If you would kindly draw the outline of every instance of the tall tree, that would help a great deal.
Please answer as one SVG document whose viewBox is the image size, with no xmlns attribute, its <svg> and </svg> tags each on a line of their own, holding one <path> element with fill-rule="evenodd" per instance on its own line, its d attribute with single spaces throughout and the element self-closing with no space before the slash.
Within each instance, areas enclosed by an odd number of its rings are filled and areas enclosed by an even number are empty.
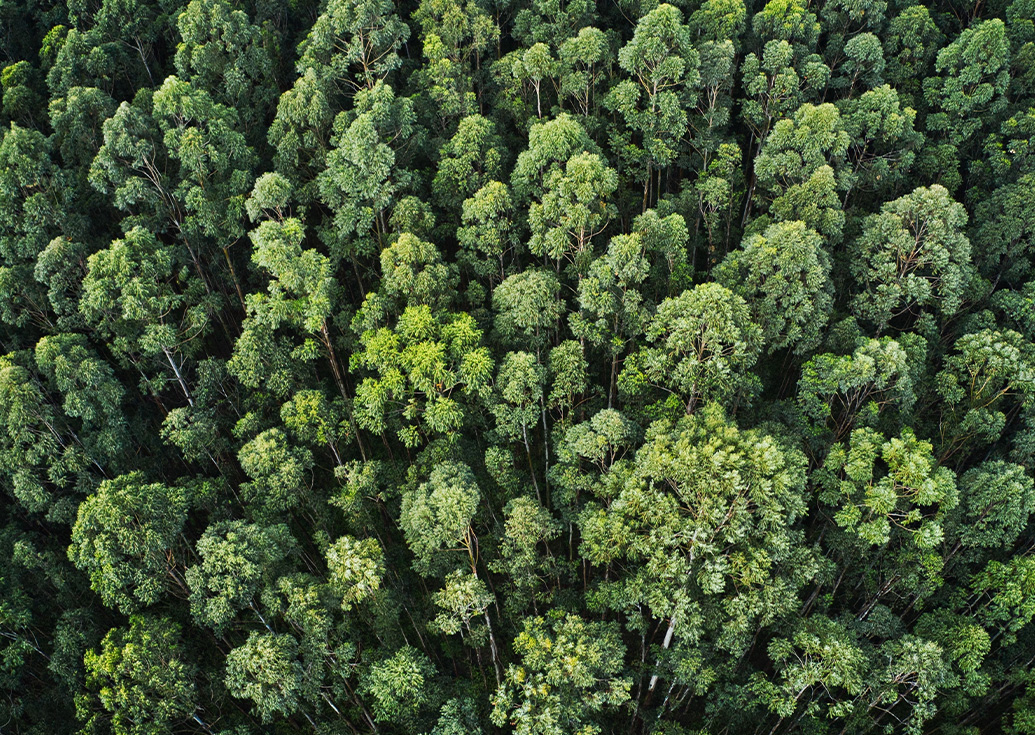
<svg viewBox="0 0 1035 735">
<path fill-rule="evenodd" d="M 692 107 L 697 100 L 697 87 L 700 82 L 699 55 L 691 42 L 689 28 L 683 22 L 682 13 L 672 5 L 662 4 L 642 17 L 637 23 L 633 38 L 618 54 L 619 66 L 631 77 L 618 83 L 607 96 L 606 105 L 623 116 L 627 130 L 616 129 L 612 145 L 636 172 L 643 183 L 643 212 L 660 197 L 663 190 L 662 174 L 681 152 L 680 143 L 687 130 L 686 108 Z"/>
<path fill-rule="evenodd" d="M 181 543 L 181 532 L 186 520 L 189 498 L 185 487 L 170 487 L 161 483 L 147 483 L 141 473 L 135 472 L 102 483 L 95 493 L 80 505 L 68 552 L 69 558 L 90 577 L 92 587 L 106 604 L 130 614 L 161 599 L 171 583 L 177 585 L 179 594 L 187 591 L 175 555 L 175 547 Z"/>
</svg>

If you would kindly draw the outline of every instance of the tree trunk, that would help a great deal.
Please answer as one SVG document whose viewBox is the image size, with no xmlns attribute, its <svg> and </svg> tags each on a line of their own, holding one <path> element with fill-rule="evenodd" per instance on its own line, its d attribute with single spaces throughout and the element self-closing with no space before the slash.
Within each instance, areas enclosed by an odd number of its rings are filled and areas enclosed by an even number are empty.
<svg viewBox="0 0 1035 735">
<path fill-rule="evenodd" d="M 484 617 L 488 630 L 490 645 L 497 685 L 499 687 L 502 683 L 502 667 L 495 637 L 488 610 L 483 611 Z"/>
<path fill-rule="evenodd" d="M 666 650 L 670 647 L 676 623 L 676 614 L 674 613 L 670 618 L 668 627 L 662 645 L 663 650 Z M 653 692 L 656 686 L 657 681 L 659 677 L 658 670 L 660 666 L 660 660 L 655 664 L 655 669 L 650 681 L 648 688 L 648 692 Z"/>
<path fill-rule="evenodd" d="M 190 406 L 194 408 L 194 403 L 189 391 L 186 383 L 168 348 L 163 346 L 163 352 L 173 370 L 181 388 Z"/>
</svg>

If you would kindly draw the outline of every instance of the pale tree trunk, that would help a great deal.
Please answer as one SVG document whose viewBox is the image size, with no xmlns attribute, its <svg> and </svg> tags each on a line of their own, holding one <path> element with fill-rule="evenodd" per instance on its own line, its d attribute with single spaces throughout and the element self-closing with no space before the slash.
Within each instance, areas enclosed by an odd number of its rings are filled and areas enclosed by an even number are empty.
<svg viewBox="0 0 1035 735">
<path fill-rule="evenodd" d="M 486 608 L 483 612 L 488 631 L 491 651 L 496 679 L 498 687 L 502 684 L 502 667 L 500 662 L 500 658 L 496 641 L 488 610 Z"/>
<path fill-rule="evenodd" d="M 670 618 L 668 627 L 662 645 L 663 650 L 667 650 L 671 644 L 677 620 L 675 612 Z M 658 670 L 660 664 L 660 660 L 656 665 L 648 687 L 648 692 L 653 692 L 656 686 L 659 677 Z"/>
<path fill-rule="evenodd" d="M 190 406 L 194 408 L 194 403 L 187 386 L 186 382 L 183 377 L 180 370 L 168 349 L 163 346 L 162 350 L 166 357 L 169 364 L 172 368 L 182 390 Z"/>
</svg>

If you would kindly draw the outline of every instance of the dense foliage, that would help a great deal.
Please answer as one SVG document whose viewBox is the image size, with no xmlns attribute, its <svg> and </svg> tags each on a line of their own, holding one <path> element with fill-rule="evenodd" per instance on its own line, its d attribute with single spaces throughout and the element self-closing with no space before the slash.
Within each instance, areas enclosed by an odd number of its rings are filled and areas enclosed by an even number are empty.
<svg viewBox="0 0 1035 735">
<path fill-rule="evenodd" d="M 400 0 L 0 0 L 0 731 L 14 735 L 464 734 L 808 735 L 1035 733 L 1035 1 L 996 0 Z"/>
</svg>

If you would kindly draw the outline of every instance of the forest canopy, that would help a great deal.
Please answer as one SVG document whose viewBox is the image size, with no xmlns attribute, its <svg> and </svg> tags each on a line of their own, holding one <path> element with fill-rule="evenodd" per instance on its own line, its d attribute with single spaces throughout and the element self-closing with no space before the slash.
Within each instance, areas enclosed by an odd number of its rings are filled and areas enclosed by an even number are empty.
<svg viewBox="0 0 1035 735">
<path fill-rule="evenodd" d="M 14 735 L 612 735 L 1035 734 L 1035 1 L 1014 0 L 0 0 L 0 731 Z"/>
</svg>

